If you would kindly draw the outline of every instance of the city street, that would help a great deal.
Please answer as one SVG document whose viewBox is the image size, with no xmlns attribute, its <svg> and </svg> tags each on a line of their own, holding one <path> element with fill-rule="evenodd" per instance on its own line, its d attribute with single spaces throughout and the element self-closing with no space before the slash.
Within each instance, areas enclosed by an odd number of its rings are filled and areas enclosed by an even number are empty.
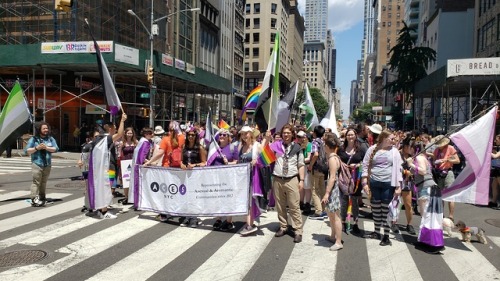
<svg viewBox="0 0 500 281">
<path fill-rule="evenodd" d="M 392 246 L 379 247 L 379 241 L 343 234 L 344 248 L 337 252 L 328 251 L 331 243 L 325 240 L 331 230 L 327 221 L 310 220 L 304 216 L 304 234 L 302 243 L 294 244 L 291 236 L 276 238 L 274 234 L 278 227 L 277 213 L 272 210 L 263 215 L 260 220 L 260 229 L 255 236 L 241 237 L 238 233 L 244 224 L 244 217 L 235 217 L 235 228 L 230 232 L 211 231 L 214 218 L 202 218 L 203 222 L 198 228 L 180 227 L 175 219 L 172 223 L 160 223 L 153 218 L 157 214 L 130 209 L 115 202 L 111 211 L 119 216 L 114 220 L 101 220 L 94 217 L 85 216 L 82 212 L 84 184 L 80 181 L 71 181 L 71 177 L 80 176 L 80 171 L 75 165 L 78 154 L 57 153 L 48 186 L 48 197 L 54 201 L 43 208 L 33 208 L 28 201 L 31 178 L 28 157 L 0 158 L 0 280 L 216 280 L 442 280 L 500 280 L 500 211 L 466 204 L 457 204 L 455 219 L 485 229 L 488 245 L 477 243 L 474 236 L 472 244 L 461 242 L 457 231 L 452 238 L 445 237 L 446 249 L 442 254 L 428 254 L 415 249 L 416 236 L 409 235 L 403 230 L 398 235 L 391 232 Z M 370 232 L 373 228 L 373 222 L 363 217 L 360 221 L 361 228 Z M 401 226 L 406 225 L 405 215 L 402 210 L 399 222 Z M 413 224 L 418 232 L 420 217 L 415 216 Z M 369 213 L 369 209 L 363 209 L 363 214 Z"/>
</svg>

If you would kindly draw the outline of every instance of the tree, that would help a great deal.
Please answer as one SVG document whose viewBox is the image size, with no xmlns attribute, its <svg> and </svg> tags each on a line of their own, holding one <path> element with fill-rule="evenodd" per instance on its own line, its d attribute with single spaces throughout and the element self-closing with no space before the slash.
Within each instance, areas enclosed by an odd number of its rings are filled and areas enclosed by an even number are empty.
<svg viewBox="0 0 500 281">
<path fill-rule="evenodd" d="M 411 32 L 416 32 L 415 28 L 410 28 L 403 22 L 404 26 L 400 31 L 397 43 L 390 51 L 390 59 L 389 61 L 390 71 L 397 73 L 397 77 L 395 81 L 388 83 L 384 88 L 393 93 L 406 93 L 406 103 L 413 103 L 413 96 L 415 83 L 427 75 L 426 70 L 428 63 L 436 60 L 436 53 L 432 48 L 415 46 L 415 39 L 411 37 Z"/>
<path fill-rule="evenodd" d="M 320 90 L 316 88 L 310 88 L 309 90 L 311 95 L 319 121 L 321 121 L 324 117 L 328 111 L 329 107 L 329 105 L 325 98 L 322 95 Z M 297 93 L 297 98 L 293 106 L 293 111 L 296 112 L 300 112 L 299 105 L 304 102 L 304 93 L 305 92 L 301 91 Z"/>
<path fill-rule="evenodd" d="M 374 113 L 372 113 L 372 108 L 375 106 L 380 106 L 380 103 L 376 102 L 373 102 L 365 104 L 363 106 L 356 109 L 355 108 L 354 115 L 354 120 L 355 122 L 359 122 L 369 120 L 373 120 Z"/>
</svg>

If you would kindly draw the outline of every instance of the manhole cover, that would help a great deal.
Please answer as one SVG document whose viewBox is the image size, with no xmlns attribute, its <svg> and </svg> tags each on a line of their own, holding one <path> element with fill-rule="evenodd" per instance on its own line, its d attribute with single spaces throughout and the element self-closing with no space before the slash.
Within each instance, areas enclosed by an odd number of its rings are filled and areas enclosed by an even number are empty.
<svg viewBox="0 0 500 281">
<path fill-rule="evenodd" d="M 486 219 L 485 222 L 493 226 L 500 228 L 500 219 Z"/>
<path fill-rule="evenodd" d="M 0 255 L 0 267 L 10 267 L 24 265 L 36 262 L 43 259 L 47 256 L 47 252 L 40 250 L 19 250 L 21 251 L 16 251 L 5 253 Z"/>
</svg>

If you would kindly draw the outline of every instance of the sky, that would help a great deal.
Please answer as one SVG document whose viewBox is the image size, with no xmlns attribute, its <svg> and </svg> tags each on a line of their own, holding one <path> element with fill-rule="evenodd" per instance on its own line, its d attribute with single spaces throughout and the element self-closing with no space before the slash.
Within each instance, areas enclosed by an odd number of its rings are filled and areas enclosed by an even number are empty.
<svg viewBox="0 0 500 281">
<path fill-rule="evenodd" d="M 336 78 L 336 88 L 341 90 L 341 108 L 344 112 L 344 118 L 348 117 L 349 98 L 351 85 L 351 81 L 356 79 L 357 62 L 361 57 L 361 43 L 363 35 L 363 18 L 364 0 L 328 0 L 328 28 L 333 31 L 334 40 L 337 51 Z M 298 0 L 298 5 L 300 13 L 305 17 L 305 4 L 307 0 Z"/>
</svg>

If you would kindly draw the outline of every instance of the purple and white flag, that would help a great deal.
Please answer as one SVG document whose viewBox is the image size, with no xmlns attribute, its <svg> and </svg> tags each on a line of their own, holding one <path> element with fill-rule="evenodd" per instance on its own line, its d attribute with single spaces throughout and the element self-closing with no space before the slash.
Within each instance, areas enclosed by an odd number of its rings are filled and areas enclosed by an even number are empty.
<svg viewBox="0 0 500 281">
<path fill-rule="evenodd" d="M 483 116 L 458 132 L 451 135 L 450 138 L 462 153 L 466 159 L 466 163 L 465 167 L 455 180 L 451 186 L 442 192 L 442 200 L 447 201 L 484 205 L 488 205 L 489 182 L 490 178 L 491 158 L 491 154 L 496 121 L 496 117 L 498 106 L 496 106 Z"/>
<path fill-rule="evenodd" d="M 224 156 L 223 155 L 220 148 L 220 147 L 215 139 L 214 135 L 213 137 L 212 135 L 212 140 L 209 146 L 209 148 L 207 156 L 207 161 L 206 165 L 209 166 L 214 162 L 218 155 Z"/>
</svg>

